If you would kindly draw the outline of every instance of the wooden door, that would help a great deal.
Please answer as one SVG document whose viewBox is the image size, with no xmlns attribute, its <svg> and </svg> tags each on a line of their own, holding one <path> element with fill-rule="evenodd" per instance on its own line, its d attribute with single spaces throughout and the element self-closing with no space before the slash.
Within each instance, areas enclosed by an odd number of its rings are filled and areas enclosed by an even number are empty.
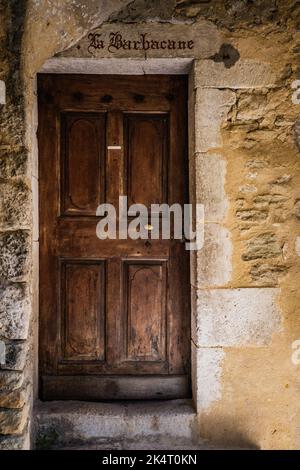
<svg viewBox="0 0 300 470">
<path fill-rule="evenodd" d="M 128 195 L 128 204 L 142 203 L 149 207 L 153 203 L 188 203 L 186 81 L 184 76 L 115 76 L 53 75 L 38 76 L 39 118 L 38 139 L 39 143 L 40 249 L 40 393 L 41 399 L 169 399 L 189 396 L 190 340 L 189 255 L 182 240 L 125 239 L 101 240 L 96 236 L 96 225 L 100 218 L 95 215 L 98 205 L 105 202 L 113 203 L 117 208 L 120 195 Z"/>
</svg>

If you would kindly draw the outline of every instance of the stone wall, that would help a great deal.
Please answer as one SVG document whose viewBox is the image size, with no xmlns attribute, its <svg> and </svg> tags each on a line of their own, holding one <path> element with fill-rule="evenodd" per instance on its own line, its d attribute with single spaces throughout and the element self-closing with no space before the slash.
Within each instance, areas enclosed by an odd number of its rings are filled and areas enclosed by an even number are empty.
<svg viewBox="0 0 300 470">
<path fill-rule="evenodd" d="M 190 78 L 190 123 L 191 199 L 206 204 L 205 247 L 194 257 L 192 267 L 193 336 L 192 340 L 194 396 L 198 409 L 201 436 L 226 443 L 264 448 L 299 448 L 299 366 L 292 362 L 292 343 L 300 337 L 299 304 L 300 262 L 300 219 L 298 115 L 300 107 L 292 102 L 293 81 L 300 78 L 299 64 L 300 42 L 300 6 L 299 2 L 263 0 L 257 2 L 231 1 L 169 1 L 145 0 L 100 2 L 94 1 L 1 0 L 0 51 L 0 78 L 6 85 L 6 104 L 1 104 L 0 167 L 0 342 L 6 349 L 6 360 L 0 371 L 0 448 L 29 447 L 28 434 L 33 399 L 36 395 L 38 250 L 36 116 L 35 75 L 48 58 L 86 58 L 86 49 L 77 47 L 85 43 L 87 33 L 97 26 L 102 32 L 113 27 L 145 29 L 162 28 L 179 36 L 192 28 L 199 43 L 196 55 L 183 53 L 182 57 L 196 58 Z M 171 54 L 154 52 L 147 57 L 175 57 Z M 132 57 L 131 53 L 124 51 L 118 57 Z"/>
<path fill-rule="evenodd" d="M 6 362 L 1 366 L 0 380 L 0 448 L 20 448 L 29 444 L 26 438 L 28 424 L 28 410 L 31 401 L 29 384 L 31 373 L 27 360 L 29 345 L 28 339 L 30 306 L 29 284 L 30 262 L 31 214 L 27 151 L 25 147 L 25 117 L 22 74 L 20 65 L 21 57 L 21 46 L 25 9 L 25 1 L 0 2 L 1 11 L 0 54 L 1 65 L 0 78 L 6 85 L 6 98 L 1 106 L 0 123 L 1 132 L 0 137 L 0 276 L 1 280 L 0 291 L 0 340 L 6 353 Z"/>
<path fill-rule="evenodd" d="M 292 345 L 299 335 L 299 293 L 297 287 L 300 277 L 297 243 L 299 235 L 299 220 L 297 211 L 299 196 L 299 151 L 295 137 L 295 126 L 299 113 L 299 106 L 292 101 L 294 79 L 298 79 L 299 8 L 295 5 L 288 21 L 283 14 L 280 21 L 272 19 L 271 24 L 262 26 L 263 17 L 258 28 L 242 30 L 238 27 L 227 37 L 243 59 L 257 62 L 256 66 L 244 74 L 236 68 L 241 60 L 222 74 L 224 81 L 220 76 L 220 66 L 208 67 L 209 83 L 216 77 L 216 85 L 231 91 L 230 106 L 221 126 L 222 149 L 218 150 L 226 167 L 225 191 L 228 198 L 229 209 L 226 216 L 225 225 L 231 237 L 232 249 L 232 271 L 226 285 L 230 293 L 218 289 L 214 295 L 213 317 L 224 314 L 224 305 L 233 304 L 227 311 L 227 318 L 221 323 L 223 343 L 214 341 L 216 346 L 223 346 L 221 398 L 212 405 L 202 418 L 202 429 L 206 436 L 232 442 L 236 439 L 264 448 L 299 448 L 299 428 L 294 425 L 299 419 L 299 408 L 297 401 L 299 390 L 299 367 L 291 361 Z M 214 321 L 210 319 L 202 339 L 207 340 Z M 272 76 L 262 66 L 266 61 L 271 66 Z M 274 311 L 266 297 L 272 297 L 275 305 Z M 205 306 L 200 305 L 205 314 L 203 322 L 208 323 Z M 241 298 L 240 293 L 244 290 L 249 291 Z M 248 303 L 242 308 L 243 298 Z M 243 318 L 243 312 L 247 312 L 247 319 Z M 236 308 L 240 313 L 236 319 Z M 220 356 L 219 347 L 215 353 Z"/>
</svg>

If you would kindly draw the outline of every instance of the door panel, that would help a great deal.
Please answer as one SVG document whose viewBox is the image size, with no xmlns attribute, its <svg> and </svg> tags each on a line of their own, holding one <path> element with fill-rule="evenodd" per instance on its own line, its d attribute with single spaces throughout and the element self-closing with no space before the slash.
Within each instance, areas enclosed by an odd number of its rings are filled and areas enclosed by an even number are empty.
<svg viewBox="0 0 300 470">
<path fill-rule="evenodd" d="M 188 194 L 187 179 L 186 78 L 179 76 L 112 76 L 40 75 L 38 79 L 39 111 L 39 124 L 40 244 L 40 395 L 42 399 L 115 399 L 176 398 L 190 396 L 190 329 L 189 256 L 181 240 L 167 239 L 133 239 L 99 240 L 96 235 L 96 225 L 100 219 L 95 212 L 100 203 L 109 202 L 118 207 L 119 196 L 128 195 L 128 204 L 142 203 L 148 206 L 155 203 L 186 203 Z"/>
<path fill-rule="evenodd" d="M 105 186 L 105 162 L 104 158 L 105 152 L 105 114 L 77 113 L 63 113 L 60 118 L 61 126 L 61 168 L 62 172 L 61 187 L 62 214 L 69 215 L 94 215 L 99 202 L 104 202 Z"/>
<path fill-rule="evenodd" d="M 136 203 L 145 204 L 148 208 L 152 204 L 166 202 L 166 187 L 167 179 L 166 177 L 167 149 L 168 123 L 166 115 L 158 116 L 136 114 L 126 116 L 125 126 L 126 132 L 125 140 L 126 152 L 127 176 L 127 192 L 130 205 Z"/>
<path fill-rule="evenodd" d="M 124 293 L 126 297 L 125 304 L 125 313 L 127 338 L 126 359 L 132 361 L 166 361 L 166 355 L 165 333 L 166 325 L 166 301 L 165 297 L 166 291 L 166 268 L 165 263 L 142 262 L 138 264 L 133 263 L 126 263 L 125 276 L 125 286 Z"/>
<path fill-rule="evenodd" d="M 81 361 L 90 360 L 101 361 L 105 360 L 105 292 L 104 263 L 63 262 L 62 267 L 63 285 L 61 291 L 64 298 L 62 305 L 62 322 L 63 338 L 62 351 L 63 353 L 62 360 L 72 360 Z"/>
</svg>

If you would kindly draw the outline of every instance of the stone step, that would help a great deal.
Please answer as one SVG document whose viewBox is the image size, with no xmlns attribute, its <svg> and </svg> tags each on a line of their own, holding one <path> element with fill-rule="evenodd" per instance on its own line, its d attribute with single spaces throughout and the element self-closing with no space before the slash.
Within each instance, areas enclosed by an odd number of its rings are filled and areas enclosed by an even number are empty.
<svg viewBox="0 0 300 470">
<path fill-rule="evenodd" d="M 106 402 L 98 403 L 71 401 L 66 402 L 62 401 L 39 403 L 36 410 L 36 447 L 44 449 L 144 449 L 192 449 L 211 448 L 206 442 L 199 440 L 197 429 L 197 417 L 190 400 L 172 400 L 168 401 L 148 401 L 111 403 Z"/>
</svg>

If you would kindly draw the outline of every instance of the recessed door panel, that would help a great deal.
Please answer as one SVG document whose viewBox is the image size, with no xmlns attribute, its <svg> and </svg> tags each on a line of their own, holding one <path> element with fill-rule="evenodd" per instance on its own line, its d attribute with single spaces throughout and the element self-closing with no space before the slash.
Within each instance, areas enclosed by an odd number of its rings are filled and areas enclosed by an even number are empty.
<svg viewBox="0 0 300 470">
<path fill-rule="evenodd" d="M 62 279 L 61 293 L 63 297 L 62 308 L 62 328 L 63 332 L 62 357 L 63 361 L 73 360 L 74 361 L 103 361 L 105 358 L 105 286 L 104 263 L 72 262 L 66 262 L 62 264 L 61 273 Z"/>
<path fill-rule="evenodd" d="M 105 180 L 104 182 L 105 166 L 104 156 L 105 148 L 105 114 L 79 113 L 62 113 L 60 117 L 61 123 L 61 187 L 62 213 L 70 215 L 95 215 L 96 208 L 100 202 L 104 202 Z"/>
<path fill-rule="evenodd" d="M 124 270 L 125 274 L 126 316 L 126 328 L 127 338 L 126 359 L 130 361 L 162 361 L 166 360 L 166 322 L 167 318 L 166 305 L 166 268 L 165 263 L 157 263 L 149 262 L 131 263 L 126 263 Z"/>
<path fill-rule="evenodd" d="M 135 114 L 126 116 L 125 125 L 126 135 L 125 139 L 126 151 L 127 175 L 127 185 L 129 204 L 139 203 L 148 207 L 152 204 L 156 204 L 166 202 L 167 188 L 167 159 L 168 118 L 165 114 L 160 116 Z"/>
</svg>

